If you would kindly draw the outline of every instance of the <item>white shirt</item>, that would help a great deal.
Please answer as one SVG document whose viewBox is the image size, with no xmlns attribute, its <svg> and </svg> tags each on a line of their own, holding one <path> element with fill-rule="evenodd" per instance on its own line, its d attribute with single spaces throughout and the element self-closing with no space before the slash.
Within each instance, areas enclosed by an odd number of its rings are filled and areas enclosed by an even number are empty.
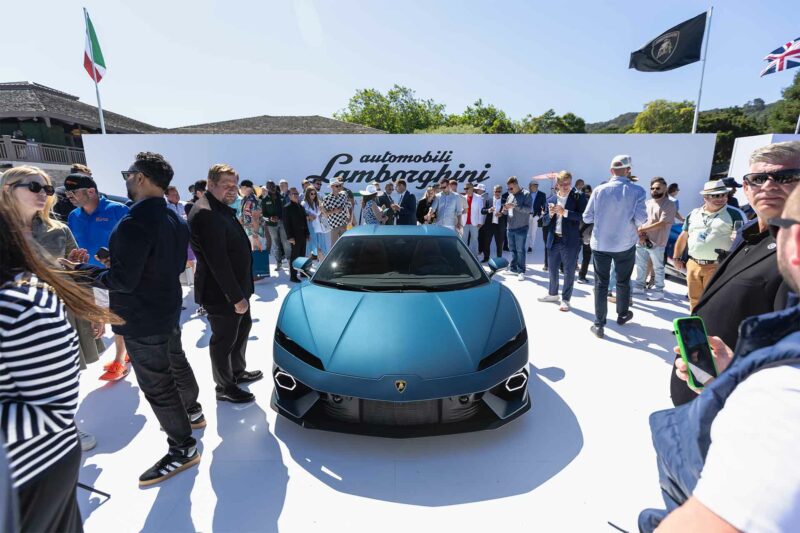
<svg viewBox="0 0 800 533">
<path fill-rule="evenodd" d="M 693 495 L 705 506 L 737 529 L 749 532 L 779 532 L 800 531 L 800 435 L 800 365 L 785 365 L 762 370 L 750 376 L 734 390 L 711 425 L 711 443 L 703 470 Z"/>
<path fill-rule="evenodd" d="M 493 223 L 495 224 L 499 223 L 499 217 L 498 215 L 502 209 L 502 197 L 500 198 L 493 198 L 493 206 L 494 210 L 493 215 Z"/>
<path fill-rule="evenodd" d="M 562 234 L 562 224 L 563 216 L 557 216 L 556 223 L 555 234 Z M 565 207 L 568 196 L 563 197 L 563 198 L 559 195 L 557 195 L 557 204 L 562 207 Z M 564 215 L 565 217 L 567 213 L 565 209 Z"/>
</svg>

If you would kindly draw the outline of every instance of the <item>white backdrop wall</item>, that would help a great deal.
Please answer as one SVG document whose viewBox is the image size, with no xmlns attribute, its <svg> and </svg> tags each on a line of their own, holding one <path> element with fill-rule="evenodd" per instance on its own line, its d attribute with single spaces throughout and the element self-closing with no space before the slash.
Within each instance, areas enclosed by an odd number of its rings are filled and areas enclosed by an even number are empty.
<svg viewBox="0 0 800 533">
<path fill-rule="evenodd" d="M 640 135 L 622 134 L 493 135 L 331 135 L 84 135 L 88 163 L 103 192 L 124 195 L 126 190 L 119 171 L 127 169 L 139 151 L 161 152 L 176 170 L 174 182 L 184 199 L 188 197 L 187 187 L 196 180 L 206 178 L 208 168 L 219 161 L 231 164 L 243 178 L 262 185 L 268 180 L 287 179 L 293 186 L 310 176 L 334 177 L 338 172 L 346 172 L 352 190 L 362 189 L 373 179 L 383 182 L 403 176 L 409 183 L 409 189 L 417 194 L 442 177 L 486 183 L 487 189 L 496 184 L 504 184 L 509 175 L 516 175 L 524 185 L 534 175 L 565 169 L 594 186 L 607 179 L 610 160 L 617 154 L 629 154 L 633 157 L 634 173 L 646 188 L 651 177 L 658 175 L 681 185 L 682 210 L 700 204 L 699 197 L 691 193 L 700 190 L 710 174 L 715 140 L 715 134 L 663 134 Z"/>
</svg>

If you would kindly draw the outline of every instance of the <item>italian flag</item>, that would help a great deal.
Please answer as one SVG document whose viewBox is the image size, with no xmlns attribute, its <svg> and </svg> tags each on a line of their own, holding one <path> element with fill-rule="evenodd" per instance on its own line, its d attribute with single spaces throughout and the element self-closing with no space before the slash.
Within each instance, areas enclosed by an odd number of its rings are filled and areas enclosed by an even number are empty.
<svg viewBox="0 0 800 533">
<path fill-rule="evenodd" d="M 84 66 L 90 77 L 96 82 L 98 82 L 105 76 L 106 66 L 99 43 L 95 30 L 89 17 L 88 12 L 85 12 L 86 28 L 86 43 L 84 59 Z"/>
</svg>

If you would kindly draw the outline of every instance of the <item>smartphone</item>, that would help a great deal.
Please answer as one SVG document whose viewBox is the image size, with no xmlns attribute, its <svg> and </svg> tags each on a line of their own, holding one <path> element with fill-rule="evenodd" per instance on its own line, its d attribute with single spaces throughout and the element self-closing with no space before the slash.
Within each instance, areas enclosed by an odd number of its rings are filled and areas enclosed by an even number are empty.
<svg viewBox="0 0 800 533">
<path fill-rule="evenodd" d="M 109 258 L 110 257 L 110 253 L 108 248 L 106 247 L 100 247 L 95 254 L 99 261 L 100 260 L 104 260 Z"/>
<path fill-rule="evenodd" d="M 674 319 L 673 325 L 682 358 L 687 365 L 689 385 L 692 389 L 702 390 L 707 382 L 718 375 L 718 373 L 712 353 L 704 323 L 700 317 L 693 316 Z"/>
</svg>

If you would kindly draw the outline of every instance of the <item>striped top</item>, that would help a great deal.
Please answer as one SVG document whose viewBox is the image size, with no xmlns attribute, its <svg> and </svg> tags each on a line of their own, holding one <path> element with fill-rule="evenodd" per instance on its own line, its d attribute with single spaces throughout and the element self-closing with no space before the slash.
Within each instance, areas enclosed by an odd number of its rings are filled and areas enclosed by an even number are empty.
<svg viewBox="0 0 800 533">
<path fill-rule="evenodd" d="M 78 367 L 78 342 L 75 332 L 66 319 L 64 305 L 50 288 L 32 275 L 28 277 L 18 276 L 15 280 L 0 287 L 0 428 L 3 433 L 14 487 L 18 488 L 48 468 L 75 448 L 78 442 L 74 418 L 77 408 L 79 384 Z"/>
</svg>

